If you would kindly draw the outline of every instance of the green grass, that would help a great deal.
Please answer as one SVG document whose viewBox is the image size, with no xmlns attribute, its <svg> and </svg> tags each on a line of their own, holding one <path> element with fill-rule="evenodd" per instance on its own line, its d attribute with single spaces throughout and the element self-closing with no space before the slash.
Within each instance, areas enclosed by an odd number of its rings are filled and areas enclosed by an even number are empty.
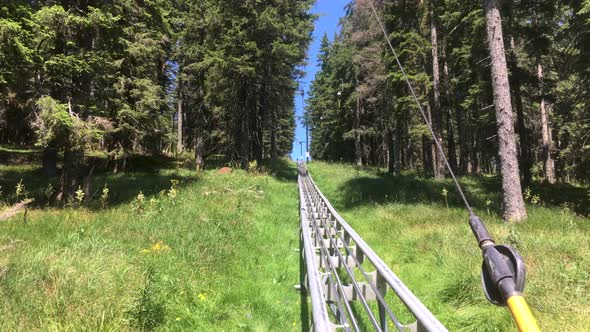
<svg viewBox="0 0 590 332">
<path fill-rule="evenodd" d="M 298 210 L 295 165 L 282 163 L 274 168 L 273 175 L 252 175 L 239 170 L 227 175 L 217 175 L 212 169 L 198 176 L 187 170 L 172 169 L 146 173 L 100 174 L 94 179 L 97 190 L 106 182 L 110 189 L 109 205 L 103 210 L 96 202 L 82 207 L 51 208 L 42 203 L 28 212 L 28 223 L 23 225 L 22 214 L 0 223 L 0 331 L 33 331 L 38 330 L 77 331 L 154 330 L 162 331 L 245 330 L 261 331 L 274 330 L 294 330 L 300 328 L 301 314 L 300 294 L 292 286 L 299 283 L 298 234 Z M 47 182 L 35 166 L 1 166 L 0 173 L 4 201 L 15 202 L 14 186 L 22 178 L 29 194 L 41 201 Z M 172 178 L 179 181 L 176 194 L 170 192 Z M 136 197 L 140 190 L 146 195 L 142 204 Z"/>
<path fill-rule="evenodd" d="M 39 152 L 39 149 L 34 149 L 30 147 L 26 146 L 26 147 L 21 146 L 5 145 L 0 145 L 0 152 L 2 152 L 14 154 L 28 154 L 32 153 Z"/>
<path fill-rule="evenodd" d="M 38 165 L 0 166 L 1 200 L 8 205 L 18 201 L 13 188 L 22 179 L 29 197 L 37 199 L 25 225 L 21 214 L 0 223 L 0 331 L 113 331 L 118 330 L 197 331 L 285 331 L 298 330 L 307 325 L 308 301 L 292 288 L 300 279 L 296 170 L 293 164 L 283 162 L 270 166 L 268 174 L 254 174 L 238 171 L 221 176 L 211 169 L 199 175 L 177 166 L 174 160 L 162 160 L 157 163 L 139 158 L 131 164 L 136 172 L 115 174 L 98 172 L 94 178 L 95 198 L 81 207 L 54 208 L 44 193 L 49 182 L 38 169 Z M 449 329 L 455 331 L 515 331 L 515 326 L 507 310 L 490 304 L 485 299 L 479 285 L 481 257 L 467 223 L 467 216 L 449 181 L 435 181 L 408 174 L 394 177 L 371 170 L 356 171 L 352 166 L 314 162 L 310 166 L 311 174 L 335 207 Z M 471 201 L 498 241 L 515 245 L 524 257 L 528 270 L 526 297 L 544 330 L 577 331 L 590 330 L 590 218 L 579 216 L 588 210 L 588 188 L 562 185 L 550 186 L 537 184 L 531 187 L 532 195 L 539 195 L 540 203 L 528 206 L 529 220 L 524 224 L 506 225 L 500 219 L 499 183 L 494 177 L 462 178 Z M 110 190 L 107 208 L 103 208 L 97 199 L 105 182 Z M 448 209 L 441 193 L 443 188 L 448 190 Z M 176 193 L 170 190 L 172 180 L 177 180 Z M 146 196 L 142 203 L 137 197 L 140 190 Z M 400 314 L 407 321 L 409 314 Z"/>
<path fill-rule="evenodd" d="M 25 146 L 6 145 L 0 144 L 0 165 L 5 164 L 23 164 L 27 163 L 40 162 L 41 156 L 41 150 Z"/>
<path fill-rule="evenodd" d="M 357 170 L 348 165 L 314 162 L 309 165 L 310 172 L 319 187 L 339 212 L 450 331 L 516 331 L 508 309 L 488 304 L 480 286 L 481 255 L 467 222 L 468 217 L 450 182 L 425 179 L 410 174 L 392 176 L 380 173 L 376 170 Z M 488 177 L 461 179 L 477 212 L 485 221 L 489 230 L 498 242 L 516 246 L 526 262 L 527 270 L 526 298 L 542 329 L 548 331 L 590 331 L 590 219 L 574 212 L 582 213 L 590 207 L 587 188 L 564 185 L 551 186 L 537 184 L 531 187 L 532 195 L 540 196 L 540 203 L 527 205 L 529 219 L 524 223 L 509 226 L 499 219 L 500 207 L 499 184 L 497 179 Z M 443 188 L 448 189 L 448 209 L 442 193 Z"/>
</svg>

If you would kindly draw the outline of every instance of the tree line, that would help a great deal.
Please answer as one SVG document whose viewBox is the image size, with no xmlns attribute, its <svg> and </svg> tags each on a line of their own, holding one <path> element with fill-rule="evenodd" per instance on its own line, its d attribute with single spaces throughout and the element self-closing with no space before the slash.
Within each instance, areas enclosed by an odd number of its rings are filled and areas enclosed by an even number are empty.
<svg viewBox="0 0 590 332">
<path fill-rule="evenodd" d="M 207 156 L 222 155 L 246 168 L 249 161 L 286 155 L 290 150 L 294 135 L 294 95 L 301 72 L 297 68 L 303 63 L 313 27 L 314 16 L 309 14 L 313 1 L 264 0 L 250 1 L 224 0 L 125 0 L 117 1 L 95 0 L 11 0 L 0 3 L 0 144 L 37 145 L 43 149 L 43 167 L 48 176 L 60 175 L 59 197 L 67 199 L 96 166 L 95 159 L 106 160 L 109 167 L 116 171 L 125 167 L 126 160 L 131 154 L 194 153 L 195 168 L 202 169 Z"/>
<path fill-rule="evenodd" d="M 375 6 L 410 81 L 454 172 L 458 174 L 500 174 L 502 178 L 504 218 L 519 221 L 526 217 L 522 196 L 521 182 L 527 187 L 533 180 L 589 183 L 590 179 L 590 112 L 588 100 L 590 96 L 590 0 L 540 1 L 536 0 L 502 1 L 433 0 L 423 1 L 393 0 L 357 0 L 348 4 L 346 16 L 341 20 L 341 31 L 331 40 L 324 35 L 319 60 L 320 70 L 313 81 L 307 108 L 312 137 L 311 152 L 315 159 L 353 162 L 359 165 L 379 165 L 396 174 L 403 170 L 417 170 L 426 175 L 441 179 L 447 175 L 443 157 L 435 145 L 393 56 L 387 48 L 383 33 L 371 10 L 371 3 Z"/>
</svg>

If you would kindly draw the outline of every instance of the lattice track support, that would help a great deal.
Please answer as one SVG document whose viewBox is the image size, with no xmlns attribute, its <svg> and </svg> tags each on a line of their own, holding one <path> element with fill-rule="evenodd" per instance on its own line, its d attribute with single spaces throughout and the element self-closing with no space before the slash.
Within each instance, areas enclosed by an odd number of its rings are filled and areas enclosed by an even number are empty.
<svg viewBox="0 0 590 332">
<path fill-rule="evenodd" d="M 390 325 L 401 331 L 448 331 L 412 293 L 350 226 L 346 223 L 314 184 L 304 165 L 299 163 L 299 183 L 302 255 L 306 270 L 304 281 L 312 303 L 312 328 L 316 331 L 359 331 L 361 326 L 372 327 L 377 331 L 387 331 Z M 404 324 L 400 323 L 392 311 L 385 298 L 388 291 L 393 291 L 394 295 L 406 306 L 416 319 L 414 323 Z M 359 313 L 358 306 L 353 311 L 351 303 L 358 302 L 364 311 Z M 372 271 L 366 271 L 367 266 L 373 266 Z M 370 302 L 377 302 L 377 306 L 371 306 Z"/>
</svg>

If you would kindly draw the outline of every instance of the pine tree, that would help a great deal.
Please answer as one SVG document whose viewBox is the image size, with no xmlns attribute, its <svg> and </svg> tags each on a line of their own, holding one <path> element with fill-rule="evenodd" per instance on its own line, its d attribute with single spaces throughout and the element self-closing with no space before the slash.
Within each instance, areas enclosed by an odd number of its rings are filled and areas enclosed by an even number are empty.
<svg viewBox="0 0 590 332">
<path fill-rule="evenodd" d="M 434 115 L 432 122 L 435 134 L 435 138 L 441 146 L 443 145 L 442 134 L 443 125 L 442 120 L 441 93 L 440 94 L 441 87 L 439 61 L 438 26 L 435 9 L 437 4 L 432 0 L 429 3 L 430 36 L 432 51 L 432 81 L 433 99 L 432 108 Z M 437 148 L 435 148 L 434 161 L 434 177 L 438 179 L 444 178 L 445 166 L 441 151 Z"/>
<path fill-rule="evenodd" d="M 503 39 L 502 26 L 498 4 L 496 0 L 484 0 L 488 40 L 491 59 L 491 65 L 497 126 L 498 144 L 501 172 L 503 205 L 504 209 L 503 216 L 506 221 L 521 221 L 526 219 L 526 214 L 519 177 L 514 130 L 512 116 L 512 109 Z"/>
</svg>

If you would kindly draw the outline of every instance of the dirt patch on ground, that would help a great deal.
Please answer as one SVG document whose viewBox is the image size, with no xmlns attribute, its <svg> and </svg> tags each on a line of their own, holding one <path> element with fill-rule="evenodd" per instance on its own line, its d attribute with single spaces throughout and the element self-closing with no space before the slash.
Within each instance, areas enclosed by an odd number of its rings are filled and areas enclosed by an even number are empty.
<svg viewBox="0 0 590 332">
<path fill-rule="evenodd" d="M 219 169 L 216 173 L 217 174 L 228 174 L 232 173 L 233 169 L 228 167 L 223 167 Z"/>
</svg>

